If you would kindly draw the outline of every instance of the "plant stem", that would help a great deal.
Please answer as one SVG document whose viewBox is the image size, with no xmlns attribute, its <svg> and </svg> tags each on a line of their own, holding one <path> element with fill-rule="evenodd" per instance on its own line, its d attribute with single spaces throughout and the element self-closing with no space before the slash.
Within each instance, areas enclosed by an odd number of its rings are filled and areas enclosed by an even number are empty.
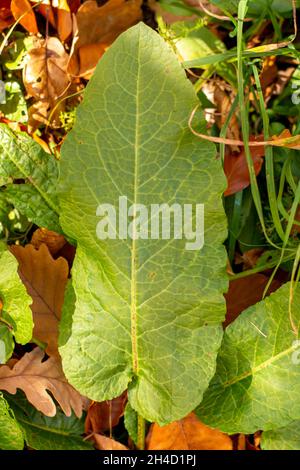
<svg viewBox="0 0 300 470">
<path fill-rule="evenodd" d="M 34 337 L 32 337 L 31 342 L 35 344 L 43 350 L 45 350 L 47 345 L 47 344 L 41 341 Z"/>
<path fill-rule="evenodd" d="M 137 432 L 137 448 L 140 450 L 144 450 L 145 446 L 145 425 L 146 423 L 144 418 L 140 415 L 138 415 Z"/>
<path fill-rule="evenodd" d="M 278 264 L 278 260 L 274 260 L 267 263 L 263 264 L 251 269 L 235 274 L 229 276 L 229 280 L 232 281 L 250 276 L 251 275 L 259 273 L 272 268 L 276 266 Z M 295 255 L 294 253 L 290 255 L 288 255 L 281 260 L 281 263 L 284 262 L 294 259 Z"/>
<path fill-rule="evenodd" d="M 13 326 L 7 321 L 2 317 L 0 317 L 0 322 L 6 325 L 7 326 L 9 330 L 13 330 Z"/>
</svg>

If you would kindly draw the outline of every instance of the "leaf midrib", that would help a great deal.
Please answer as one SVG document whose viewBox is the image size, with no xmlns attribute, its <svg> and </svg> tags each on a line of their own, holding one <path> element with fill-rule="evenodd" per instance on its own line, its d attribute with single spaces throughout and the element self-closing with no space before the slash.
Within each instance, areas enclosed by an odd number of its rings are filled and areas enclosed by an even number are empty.
<svg viewBox="0 0 300 470">
<path fill-rule="evenodd" d="M 137 270 L 137 255 L 135 235 L 136 235 L 136 227 L 134 223 L 133 224 L 131 260 L 131 329 L 132 349 L 133 371 L 135 375 L 138 375 L 138 353 L 137 330 L 137 282 L 136 278 Z M 134 168 L 134 193 L 133 202 L 136 206 L 138 195 L 137 185 L 138 183 L 138 170 L 139 148 L 139 143 L 140 139 L 139 130 L 140 119 L 139 112 L 140 68 L 140 32 L 139 30 L 138 53 L 137 61 L 138 63 L 138 68 L 136 88 L 136 110 L 135 129 Z"/>
<path fill-rule="evenodd" d="M 226 388 L 246 378 L 254 375 L 263 369 L 285 356 L 293 352 L 298 349 L 299 349 L 299 344 L 295 344 L 295 345 L 281 352 L 260 364 L 249 371 L 245 372 L 242 374 L 229 381 L 223 383 L 224 388 Z"/>
</svg>

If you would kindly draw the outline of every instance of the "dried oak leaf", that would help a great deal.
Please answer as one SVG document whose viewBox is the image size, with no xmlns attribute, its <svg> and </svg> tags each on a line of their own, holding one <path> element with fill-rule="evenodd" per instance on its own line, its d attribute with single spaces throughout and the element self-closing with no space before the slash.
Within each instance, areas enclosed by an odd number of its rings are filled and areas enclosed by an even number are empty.
<svg viewBox="0 0 300 470">
<path fill-rule="evenodd" d="M 36 348 L 29 353 L 27 353 L 11 368 L 8 365 L 0 366 L 0 390 L 4 390 L 12 394 L 16 393 L 18 389 L 22 390 L 25 394 L 29 402 L 38 410 L 47 416 L 52 417 L 56 415 L 56 406 L 54 400 L 48 392 L 50 392 L 61 407 L 66 416 L 70 416 L 73 409 L 77 417 L 82 417 L 83 400 L 81 396 L 67 381 L 63 373 L 59 359 L 52 357 L 42 362 L 44 358 L 44 353 L 40 348 Z"/>
<path fill-rule="evenodd" d="M 29 0 L 11 0 L 11 10 L 15 20 L 19 20 L 20 24 L 29 32 L 35 34 L 39 33 L 34 10 L 33 12 L 32 6 Z"/>
<path fill-rule="evenodd" d="M 29 109 L 30 121 L 30 126 L 34 128 L 36 124 L 41 122 L 47 124 L 50 111 L 54 108 L 58 100 L 64 96 L 70 84 L 70 79 L 67 70 L 67 66 L 69 57 L 59 39 L 55 37 L 50 37 L 46 39 L 35 38 L 33 47 L 28 53 L 27 61 L 23 71 L 23 79 L 24 85 L 29 96 L 35 99 L 36 103 Z M 59 105 L 56 110 L 53 120 L 54 124 L 58 123 L 58 117 L 63 105 Z"/>
<path fill-rule="evenodd" d="M 81 76 L 85 78 L 90 78 L 96 66 L 98 61 L 103 54 L 106 48 L 116 39 L 118 35 L 132 26 L 140 20 L 142 16 L 141 8 L 142 0 L 110 0 L 102 6 L 98 6 L 97 2 L 93 0 L 87 0 L 78 10 L 75 18 L 76 24 L 76 31 L 72 47 L 72 52 L 68 69 L 69 73 L 74 76 Z"/>
<path fill-rule="evenodd" d="M 48 248 L 52 256 L 55 256 L 63 247 L 66 243 L 64 236 L 53 231 L 43 228 L 38 228 L 33 234 L 30 242 L 36 249 L 40 248 L 42 244 L 45 244 Z"/>
<path fill-rule="evenodd" d="M 92 402 L 88 410 L 85 422 L 85 430 L 86 434 L 95 433 L 99 434 L 107 430 L 111 430 L 114 426 L 118 425 L 120 419 L 123 415 L 127 399 L 127 394 L 125 391 L 121 396 L 116 398 L 112 400 L 108 400 L 100 403 L 96 402 Z"/>
<path fill-rule="evenodd" d="M 185 418 L 179 421 L 176 421 L 168 425 L 161 427 L 157 424 L 152 424 L 147 439 L 147 448 L 150 450 L 233 450 L 232 442 L 229 436 L 215 429 L 212 429 L 205 425 L 198 419 L 194 413 L 191 413 Z"/>
<path fill-rule="evenodd" d="M 12 246 L 11 250 L 19 263 L 19 274 L 26 287 L 28 293 L 32 298 L 33 302 L 31 307 L 33 315 L 34 325 L 34 329 L 33 334 L 38 340 L 47 344 L 46 351 L 49 356 L 53 356 L 58 355 L 58 329 L 69 270 L 67 261 L 63 258 L 53 259 L 46 245 L 41 245 L 37 251 L 31 244 L 25 247 L 17 246 Z"/>
</svg>

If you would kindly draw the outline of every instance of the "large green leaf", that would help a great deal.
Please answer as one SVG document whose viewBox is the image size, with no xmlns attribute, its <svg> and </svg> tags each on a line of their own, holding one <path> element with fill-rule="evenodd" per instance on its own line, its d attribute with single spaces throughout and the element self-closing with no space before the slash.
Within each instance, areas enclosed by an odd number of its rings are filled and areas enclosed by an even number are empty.
<svg viewBox="0 0 300 470">
<path fill-rule="evenodd" d="M 23 132 L 13 132 L 6 124 L 0 124 L 0 185 L 7 186 L 4 192 L 8 201 L 14 205 L 18 210 L 39 226 L 46 227 L 55 231 L 60 231 L 58 220 L 58 203 L 56 194 L 58 173 L 58 164 L 54 157 L 46 153 L 41 146 L 37 143 L 27 134 Z M 24 184 L 13 184 L 15 180 L 25 180 Z"/>
<path fill-rule="evenodd" d="M 183 417 L 199 403 L 215 370 L 215 361 L 222 335 L 220 324 L 224 317 L 224 302 L 222 294 L 227 286 L 225 271 L 226 258 L 223 242 L 226 235 L 226 224 L 221 197 L 226 183 L 214 146 L 195 137 L 188 128 L 188 119 L 197 102 L 195 93 L 170 47 L 152 30 L 141 23 L 121 35 L 100 61 L 95 73 L 86 90 L 83 103 L 79 107 L 75 126 L 63 144 L 60 186 L 61 224 L 66 234 L 77 242 L 77 251 L 72 273 L 76 302 L 71 335 L 60 350 L 67 379 L 82 393 L 98 402 L 118 396 L 128 387 L 131 406 L 147 419 L 163 424 Z M 205 244 L 202 250 L 185 250 L 186 240 L 147 240 L 115 239 L 99 240 L 96 235 L 97 218 L 96 211 L 99 204 L 108 203 L 117 206 L 121 195 L 127 196 L 129 203 L 141 203 L 148 207 L 153 203 L 205 204 Z M 200 128 L 205 129 L 205 121 L 201 118 Z"/>
<path fill-rule="evenodd" d="M 207 424 L 230 434 L 239 433 L 252 433 L 258 430 L 271 430 L 285 425 L 296 419 L 300 419 L 300 381 L 299 350 L 300 344 L 293 330 L 289 316 L 289 282 L 263 301 L 249 308 L 238 317 L 226 330 L 218 358 L 216 375 L 211 383 L 197 412 L 199 417 Z M 300 316 L 300 293 L 298 288 L 294 295 L 293 310 L 293 323 L 299 326 Z"/>
<path fill-rule="evenodd" d="M 30 341 L 32 337 L 33 325 L 32 313 L 30 307 L 32 300 L 28 294 L 18 274 L 18 263 L 14 256 L 8 251 L 4 251 L 0 256 L 0 298 L 3 304 L 3 307 L 0 315 L 11 327 L 10 333 L 14 335 L 17 342 L 21 344 L 25 344 Z"/>
<path fill-rule="evenodd" d="M 5 450 L 22 450 L 24 446 L 24 440 L 23 436 L 22 431 L 15 418 L 6 401 L 0 393 L 0 449 Z"/>
<path fill-rule="evenodd" d="M 59 408 L 54 418 L 50 418 L 44 415 L 31 406 L 24 395 L 19 391 L 14 397 L 6 396 L 8 400 L 20 427 L 23 431 L 26 442 L 29 447 L 36 450 L 92 450 L 92 444 L 83 441 L 82 435 L 84 432 L 84 418 L 79 419 L 73 414 L 68 418 Z"/>
<path fill-rule="evenodd" d="M 263 450 L 300 450 L 300 421 L 295 421 L 285 427 L 270 431 L 263 432 L 261 439 L 261 446 Z"/>
<path fill-rule="evenodd" d="M 272 0 L 249 0 L 248 4 L 249 8 L 248 15 L 259 15 L 266 11 L 267 6 L 268 7 L 277 13 L 288 13 L 292 11 L 292 1 Z M 220 7 L 218 8 L 224 9 L 232 13 L 237 14 L 238 9 L 238 5 L 241 0 L 213 0 L 210 2 Z M 297 4 L 299 7 L 299 1 L 297 0 Z"/>
</svg>

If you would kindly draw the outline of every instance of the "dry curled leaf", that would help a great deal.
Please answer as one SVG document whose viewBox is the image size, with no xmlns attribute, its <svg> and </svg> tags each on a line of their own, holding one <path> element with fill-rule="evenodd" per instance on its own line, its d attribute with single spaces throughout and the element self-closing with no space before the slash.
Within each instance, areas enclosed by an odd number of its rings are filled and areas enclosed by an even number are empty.
<svg viewBox="0 0 300 470">
<path fill-rule="evenodd" d="M 157 424 L 152 424 L 147 439 L 147 448 L 150 450 L 232 450 L 232 442 L 229 436 L 215 429 L 212 429 L 205 425 L 198 419 L 194 413 L 191 413 L 185 418 L 179 421 L 176 421 L 168 425 L 161 427 Z"/>
<path fill-rule="evenodd" d="M 70 81 L 67 71 L 67 66 L 69 57 L 59 39 L 54 37 L 50 37 L 46 39 L 35 38 L 33 49 L 29 50 L 27 62 L 24 68 L 23 75 L 24 85 L 29 96 L 35 99 L 34 107 L 30 114 L 31 118 L 30 126 L 35 127 L 35 121 L 39 122 L 48 123 L 49 112 L 54 108 L 58 100 L 64 96 L 69 87 Z M 62 108 L 58 107 L 56 111 L 56 116 L 52 116 L 55 124 L 57 117 Z"/>
<path fill-rule="evenodd" d="M 136 23 L 141 19 L 141 0 L 110 0 L 102 6 L 98 6 L 97 2 L 93 0 L 87 0 L 78 10 L 76 16 L 77 32 L 75 36 L 72 48 L 73 52 L 70 61 L 68 70 L 74 76 L 81 76 L 85 78 L 90 78 L 98 61 L 103 54 L 106 47 L 110 45 L 117 37 L 121 33 Z"/>
<path fill-rule="evenodd" d="M 48 355 L 58 355 L 58 328 L 61 315 L 61 311 L 64 299 L 64 294 L 69 270 L 67 261 L 63 258 L 53 259 L 46 245 L 41 245 L 37 251 L 31 244 L 25 247 L 19 246 L 12 246 L 11 251 L 17 259 L 19 263 L 19 274 L 26 287 L 28 294 L 32 297 L 33 302 L 31 307 L 34 321 L 34 330 L 33 334 L 38 340 L 47 344 L 46 351 Z"/>
<path fill-rule="evenodd" d="M 300 135 L 297 135 L 293 136 L 289 130 L 285 129 L 279 136 L 272 136 L 272 145 L 291 149 L 300 150 Z"/>
<path fill-rule="evenodd" d="M 81 417 L 84 402 L 81 396 L 67 381 L 62 370 L 60 360 L 57 358 L 52 357 L 44 361 L 44 353 L 40 348 L 36 348 L 30 352 L 26 354 L 14 365 L 12 369 L 6 365 L 0 367 L 0 390 L 4 390 L 12 394 L 16 393 L 18 389 L 22 390 L 25 394 L 29 402 L 38 410 L 47 416 L 52 417 L 56 415 L 56 406 L 52 396 L 58 402 L 66 416 L 70 416 L 73 409 L 77 417 Z"/>
<path fill-rule="evenodd" d="M 15 20 L 19 20 L 20 24 L 29 32 L 35 34 L 39 33 L 34 10 L 33 12 L 32 6 L 29 0 L 11 0 L 11 10 Z"/>
<path fill-rule="evenodd" d="M 93 434 L 92 437 L 95 443 L 95 447 L 100 450 L 128 450 L 128 448 L 124 445 L 113 439 L 99 434 Z"/>
<path fill-rule="evenodd" d="M 52 256 L 56 255 L 63 247 L 66 243 L 64 236 L 53 231 L 43 228 L 38 228 L 33 234 L 31 240 L 31 244 L 38 250 L 42 244 L 46 244 Z"/>
<path fill-rule="evenodd" d="M 92 402 L 89 407 L 85 423 L 85 430 L 86 434 L 94 433 L 98 434 L 107 430 L 110 430 L 119 423 L 121 416 L 123 416 L 127 398 L 127 394 L 125 391 L 121 396 L 116 398 L 112 400 L 108 400 L 100 403 L 96 402 Z"/>
</svg>

